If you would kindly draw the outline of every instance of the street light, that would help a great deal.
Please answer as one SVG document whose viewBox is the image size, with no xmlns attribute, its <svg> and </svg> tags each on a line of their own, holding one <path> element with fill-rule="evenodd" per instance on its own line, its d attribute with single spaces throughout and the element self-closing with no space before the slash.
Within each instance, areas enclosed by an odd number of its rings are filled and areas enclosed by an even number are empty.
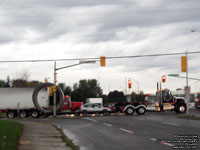
<svg viewBox="0 0 200 150">
<path fill-rule="evenodd" d="M 56 68 L 56 60 L 54 63 L 54 83 L 56 86 L 57 80 L 57 72 L 55 71 L 62 70 L 63 69 L 72 67 L 77 66 L 83 64 L 96 63 L 96 61 L 92 61 L 88 60 L 89 61 L 79 61 L 79 63 L 75 64 L 62 67 L 58 68 Z M 56 92 L 54 92 L 54 111 L 53 114 L 55 118 L 56 116 Z"/>
</svg>

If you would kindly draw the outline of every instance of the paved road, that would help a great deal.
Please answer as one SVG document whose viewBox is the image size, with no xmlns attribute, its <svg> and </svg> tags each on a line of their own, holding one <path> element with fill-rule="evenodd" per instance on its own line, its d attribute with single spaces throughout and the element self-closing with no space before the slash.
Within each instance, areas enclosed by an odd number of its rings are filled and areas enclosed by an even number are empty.
<svg viewBox="0 0 200 150">
<path fill-rule="evenodd" d="M 80 146 L 81 150 L 144 150 L 168 150 L 172 149 L 172 147 L 177 145 L 177 143 L 169 143 L 165 142 L 165 139 L 179 139 L 174 137 L 176 135 L 180 136 L 185 135 L 200 135 L 200 121 L 181 119 L 178 114 L 172 113 L 150 113 L 140 116 L 141 115 L 127 116 L 123 115 L 119 116 L 93 117 L 63 118 L 64 119 L 58 118 L 56 119 L 52 118 L 48 118 L 34 119 L 37 121 L 47 122 L 53 123 L 63 128 L 65 133 L 72 139 L 74 140 L 74 143 Z"/>
</svg>

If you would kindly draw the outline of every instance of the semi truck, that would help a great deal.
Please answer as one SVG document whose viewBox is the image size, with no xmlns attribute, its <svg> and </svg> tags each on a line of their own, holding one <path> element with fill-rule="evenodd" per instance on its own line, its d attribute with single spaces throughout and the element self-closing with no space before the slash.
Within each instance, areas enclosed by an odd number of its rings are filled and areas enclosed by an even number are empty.
<svg viewBox="0 0 200 150">
<path fill-rule="evenodd" d="M 145 101 L 151 105 L 151 107 L 154 107 L 155 112 L 156 111 L 173 110 L 177 113 L 184 113 L 186 111 L 187 107 L 186 99 L 183 97 L 178 97 L 173 95 L 169 89 L 165 89 L 163 90 L 158 90 L 155 95 L 149 94 L 147 94 L 146 98 L 145 96 Z M 148 106 L 147 108 L 149 108 Z M 154 109 L 150 109 L 152 110 Z"/>
</svg>

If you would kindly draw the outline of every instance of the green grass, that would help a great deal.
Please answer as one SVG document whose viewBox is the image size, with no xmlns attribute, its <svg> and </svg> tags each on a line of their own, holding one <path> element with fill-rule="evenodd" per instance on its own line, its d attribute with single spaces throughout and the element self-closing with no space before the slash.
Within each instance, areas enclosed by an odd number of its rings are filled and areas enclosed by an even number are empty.
<svg viewBox="0 0 200 150">
<path fill-rule="evenodd" d="M 20 123 L 19 123 L 12 121 L 4 120 L 0 120 L 0 150 L 16 150 L 18 145 L 18 141 L 21 135 L 23 129 L 23 125 Z"/>
<path fill-rule="evenodd" d="M 67 137 L 65 135 L 60 129 L 55 126 L 54 126 L 61 134 L 62 141 L 63 140 L 66 144 L 66 145 L 72 149 L 73 150 L 80 150 L 79 147 L 74 144 L 72 140 L 71 140 Z"/>
</svg>

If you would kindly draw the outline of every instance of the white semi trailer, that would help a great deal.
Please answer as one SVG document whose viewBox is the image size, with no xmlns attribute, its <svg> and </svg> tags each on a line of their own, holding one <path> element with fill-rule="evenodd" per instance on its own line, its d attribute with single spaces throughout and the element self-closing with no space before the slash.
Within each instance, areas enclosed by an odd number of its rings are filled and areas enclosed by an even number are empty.
<svg viewBox="0 0 200 150">
<path fill-rule="evenodd" d="M 30 115 L 31 116 L 34 118 L 38 118 L 41 113 L 35 106 L 33 103 L 32 96 L 35 89 L 36 88 L 0 88 L 0 111 L 6 112 L 8 118 L 13 118 L 17 116 L 24 118 Z M 43 88 L 38 94 L 37 98 L 38 98 L 39 103 L 40 107 L 45 108 L 47 108 L 49 105 L 49 99 L 48 88 Z"/>
</svg>

